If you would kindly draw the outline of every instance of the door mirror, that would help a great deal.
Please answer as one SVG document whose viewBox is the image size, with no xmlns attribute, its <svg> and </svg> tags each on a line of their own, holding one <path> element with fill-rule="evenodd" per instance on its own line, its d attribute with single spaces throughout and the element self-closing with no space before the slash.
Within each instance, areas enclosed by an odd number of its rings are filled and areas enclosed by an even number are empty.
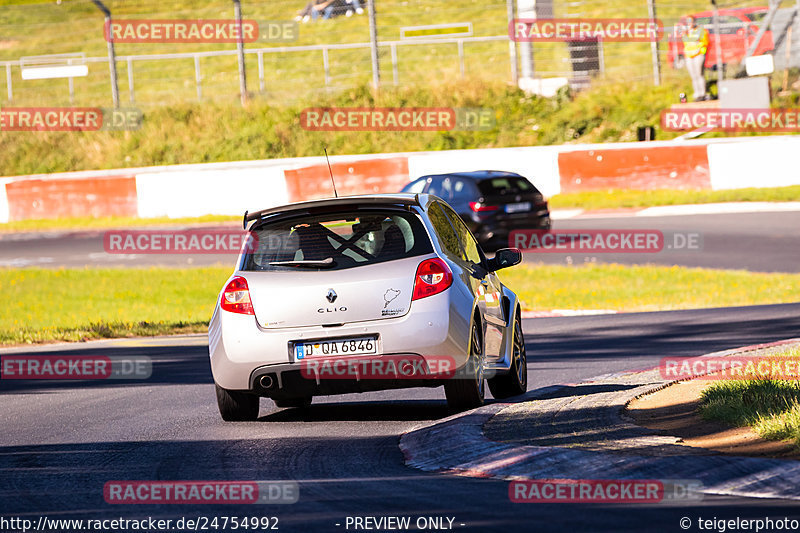
<svg viewBox="0 0 800 533">
<path fill-rule="evenodd" d="M 520 250 L 515 248 L 505 248 L 497 251 L 495 255 L 492 259 L 487 260 L 487 270 L 492 272 L 519 264 L 522 260 L 522 254 Z"/>
</svg>

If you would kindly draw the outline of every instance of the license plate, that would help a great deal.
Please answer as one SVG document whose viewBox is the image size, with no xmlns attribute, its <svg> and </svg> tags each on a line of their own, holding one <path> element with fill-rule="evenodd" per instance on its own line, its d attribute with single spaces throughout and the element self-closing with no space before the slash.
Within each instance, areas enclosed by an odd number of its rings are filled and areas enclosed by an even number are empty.
<svg viewBox="0 0 800 533">
<path fill-rule="evenodd" d="M 513 213 L 527 211 L 531 211 L 531 202 L 522 202 L 520 203 L 513 203 L 505 205 L 505 213 Z"/>
<path fill-rule="evenodd" d="M 312 357 L 348 355 L 358 355 L 377 354 L 377 340 L 373 337 L 356 337 L 358 338 L 339 339 L 295 344 L 295 358 L 298 360 Z"/>
</svg>

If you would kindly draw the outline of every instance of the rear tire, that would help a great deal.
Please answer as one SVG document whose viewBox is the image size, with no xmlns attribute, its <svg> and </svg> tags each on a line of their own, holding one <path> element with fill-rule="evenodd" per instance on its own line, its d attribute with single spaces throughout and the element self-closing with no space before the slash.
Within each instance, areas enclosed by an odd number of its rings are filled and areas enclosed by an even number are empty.
<svg viewBox="0 0 800 533">
<path fill-rule="evenodd" d="M 220 414 L 223 420 L 228 421 L 255 421 L 258 417 L 259 411 L 260 397 L 255 395 L 242 392 L 226 390 L 215 383 L 217 401 Z"/>
<path fill-rule="evenodd" d="M 521 315 L 517 309 L 513 325 L 512 359 L 508 374 L 500 375 L 487 380 L 492 395 L 497 399 L 503 399 L 524 394 L 527 390 L 527 361 L 524 338 L 522 330 Z"/>
<path fill-rule="evenodd" d="M 312 402 L 312 396 L 295 398 L 281 399 L 273 399 L 273 401 L 277 407 L 282 408 L 306 408 L 310 406 Z"/>
<path fill-rule="evenodd" d="M 469 357 L 465 367 L 444 384 L 445 394 L 448 405 L 452 410 L 461 411 L 477 408 L 483 405 L 485 396 L 485 382 L 483 376 L 483 347 L 481 335 L 480 323 L 476 318 L 472 326 L 470 337 Z"/>
</svg>

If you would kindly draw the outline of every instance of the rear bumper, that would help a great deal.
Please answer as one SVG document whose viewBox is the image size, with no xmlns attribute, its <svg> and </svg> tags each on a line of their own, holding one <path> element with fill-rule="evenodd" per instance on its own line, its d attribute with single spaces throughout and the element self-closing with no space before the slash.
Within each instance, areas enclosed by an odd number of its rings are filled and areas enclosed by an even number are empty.
<svg viewBox="0 0 800 533">
<path fill-rule="evenodd" d="M 446 378 L 433 376 L 429 378 L 405 379 L 399 371 L 397 377 L 376 379 L 368 376 L 354 376 L 346 370 L 340 371 L 341 377 L 331 378 L 331 372 L 326 372 L 312 365 L 301 369 L 299 364 L 289 364 L 267 365 L 255 369 L 250 376 L 250 386 L 248 390 L 261 396 L 277 399 L 364 392 L 415 387 L 434 387 L 441 386 Z M 409 360 L 425 358 L 417 354 L 404 354 Z M 262 385 L 262 379 L 268 377 L 266 386 Z M 374 360 L 381 360 L 380 356 Z"/>
<path fill-rule="evenodd" d="M 513 247 L 509 242 L 509 238 L 512 231 L 517 230 L 547 230 L 551 229 L 551 220 L 548 212 L 547 214 L 541 217 L 509 221 L 502 221 L 495 224 L 492 223 L 479 227 L 475 233 L 478 240 L 482 245 L 487 244 L 491 244 L 500 247 Z"/>
<path fill-rule="evenodd" d="M 301 363 L 296 361 L 292 348 L 294 342 L 339 337 L 377 335 L 378 354 L 416 354 L 427 360 L 435 361 L 442 356 L 449 357 L 460 367 L 467 359 L 472 301 L 451 288 L 445 292 L 413 302 L 408 314 L 400 317 L 360 322 L 334 327 L 315 326 L 264 330 L 257 326 L 254 316 L 235 314 L 216 308 L 209 327 L 209 352 L 213 377 L 218 385 L 229 390 L 245 390 L 261 393 L 266 392 L 258 386 L 256 378 L 268 370 L 280 376 L 282 388 L 292 396 L 298 396 L 288 387 L 297 385 L 301 389 L 317 381 L 301 376 Z M 335 390 L 346 389 L 346 379 L 336 379 Z M 294 372 L 301 378 L 300 384 L 290 377 L 283 384 L 283 375 L 292 376 Z M 383 386 L 367 390 L 379 390 L 392 387 Z M 407 382 L 401 386 L 418 386 L 401 379 Z M 452 302 L 453 298 L 464 301 Z"/>
<path fill-rule="evenodd" d="M 546 230 L 551 228 L 551 220 L 549 210 L 546 205 L 526 213 L 483 216 L 475 216 L 469 225 L 479 242 L 484 243 L 490 242 L 506 246 L 508 237 L 511 231 L 518 230 Z"/>
</svg>

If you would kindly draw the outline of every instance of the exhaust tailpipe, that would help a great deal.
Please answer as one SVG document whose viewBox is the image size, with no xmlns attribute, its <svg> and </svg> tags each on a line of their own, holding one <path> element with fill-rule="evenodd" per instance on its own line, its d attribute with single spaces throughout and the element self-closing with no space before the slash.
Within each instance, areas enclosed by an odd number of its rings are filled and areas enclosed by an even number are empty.
<svg viewBox="0 0 800 533">
<path fill-rule="evenodd" d="M 273 378 L 269 375 L 263 375 L 259 378 L 259 382 L 262 388 L 267 389 L 271 388 L 274 384 L 274 382 Z"/>
</svg>

